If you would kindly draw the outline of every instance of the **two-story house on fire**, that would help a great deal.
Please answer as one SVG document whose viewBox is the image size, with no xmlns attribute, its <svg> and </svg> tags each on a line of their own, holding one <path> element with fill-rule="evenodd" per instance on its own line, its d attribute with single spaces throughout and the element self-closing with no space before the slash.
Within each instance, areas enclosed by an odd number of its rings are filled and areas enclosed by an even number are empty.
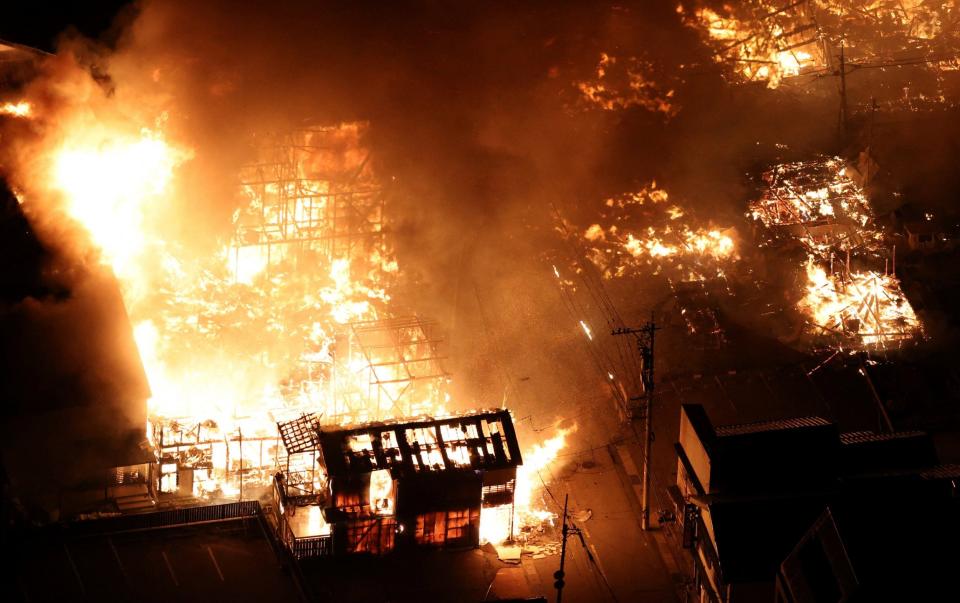
<svg viewBox="0 0 960 603">
<path fill-rule="evenodd" d="M 275 503 L 280 536 L 297 558 L 356 553 L 380 554 L 411 546 L 477 546 L 480 541 L 480 520 L 512 523 L 516 467 L 523 463 L 509 410 L 496 410 L 435 419 L 431 418 L 404 422 L 381 422 L 348 427 L 321 427 L 314 416 L 279 424 L 285 455 L 275 479 Z"/>
</svg>

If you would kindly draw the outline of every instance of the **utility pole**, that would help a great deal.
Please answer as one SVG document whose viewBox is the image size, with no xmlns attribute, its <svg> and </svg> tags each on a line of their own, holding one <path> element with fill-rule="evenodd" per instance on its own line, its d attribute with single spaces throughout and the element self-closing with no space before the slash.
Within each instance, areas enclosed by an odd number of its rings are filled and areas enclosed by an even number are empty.
<svg viewBox="0 0 960 603">
<path fill-rule="evenodd" d="M 613 330 L 612 335 L 635 335 L 641 360 L 641 383 L 643 391 L 642 397 L 631 398 L 635 400 L 643 399 L 645 403 L 644 449 L 643 479 L 641 528 L 645 531 L 650 530 L 650 502 L 651 458 L 653 434 L 652 426 L 654 387 L 654 349 L 656 326 L 651 312 L 651 320 L 639 328 L 618 328 Z"/>
<path fill-rule="evenodd" d="M 557 603 L 562 603 L 562 591 L 565 585 L 564 579 L 565 575 L 564 569 L 568 535 L 573 534 L 578 536 L 589 561 L 596 566 L 596 562 L 585 541 L 581 529 L 573 525 L 568 525 L 567 519 L 568 515 L 568 504 L 569 494 L 565 495 L 563 516 L 562 521 L 562 537 L 560 563 L 560 569 L 553 574 L 555 579 L 554 586 L 557 591 Z"/>
<path fill-rule="evenodd" d="M 562 538 L 560 562 L 559 570 L 554 573 L 555 580 L 554 585 L 557 591 L 557 603 L 561 603 L 562 599 L 562 590 L 565 584 L 564 579 L 565 574 L 564 570 L 567 541 L 569 531 L 567 523 L 568 497 L 568 493 L 565 497 L 562 521 Z"/>
</svg>

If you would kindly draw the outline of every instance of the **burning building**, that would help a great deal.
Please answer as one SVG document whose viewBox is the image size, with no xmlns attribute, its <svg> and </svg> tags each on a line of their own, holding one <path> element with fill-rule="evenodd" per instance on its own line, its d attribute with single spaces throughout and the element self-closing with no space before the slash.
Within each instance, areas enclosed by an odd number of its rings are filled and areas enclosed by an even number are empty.
<svg viewBox="0 0 960 603">
<path fill-rule="evenodd" d="M 780 164 L 763 174 L 765 188 L 760 198 L 749 205 L 748 217 L 762 227 L 761 237 L 785 245 L 798 244 L 805 254 L 803 295 L 797 305 L 808 324 L 808 333 L 817 341 L 853 348 L 882 349 L 895 348 L 922 335 L 921 326 L 896 277 L 895 247 L 887 254 L 884 234 L 874 222 L 873 211 L 862 186 L 851 174 L 852 169 L 840 158 L 823 157 L 812 160 Z"/>
<path fill-rule="evenodd" d="M 713 47 L 715 61 L 727 68 L 728 75 L 736 81 L 765 83 L 770 89 L 800 78 L 805 84 L 829 76 L 845 76 L 853 70 L 889 67 L 915 67 L 905 88 L 876 78 L 874 94 L 879 94 L 883 104 L 894 104 L 914 110 L 923 105 L 946 102 L 943 94 L 955 78 L 958 46 L 954 28 L 956 8 L 953 2 L 874 0 L 804 0 L 799 2 L 752 0 L 716 8 L 701 2 L 680 5 L 677 9 L 689 25 L 701 31 Z"/>
<path fill-rule="evenodd" d="M 866 228 L 873 218 L 873 212 L 862 187 L 851 175 L 846 163 L 838 157 L 824 157 L 811 160 L 781 164 L 762 174 L 766 186 L 761 198 L 749 205 L 748 216 L 775 235 L 800 242 L 807 252 L 826 259 L 832 253 L 842 252 L 877 243 L 881 234 L 873 229 Z"/>
<path fill-rule="evenodd" d="M 248 365 L 265 378 L 208 415 L 199 414 L 173 396 L 155 397 L 150 436 L 160 461 L 159 492 L 210 497 L 233 496 L 242 487 L 268 484 L 279 440 L 271 425 L 297 413 L 315 413 L 326 426 L 442 412 L 448 375 L 440 347 L 442 340 L 434 323 L 416 315 L 396 315 L 389 311 L 390 285 L 398 269 L 389 251 L 385 194 L 369 167 L 369 156 L 358 142 L 364 124 L 346 124 L 263 137 L 259 161 L 244 167 L 239 180 L 242 205 L 233 215 L 234 232 L 220 272 L 202 276 L 177 296 L 200 316 L 194 323 L 180 309 L 162 305 L 145 324 L 166 334 L 152 368 L 156 383 L 193 378 L 190 372 L 170 375 L 170 370 L 194 354 L 183 343 L 193 339 L 212 356 L 219 355 L 211 348 L 228 337 L 232 342 L 228 358 Z M 259 348 L 231 326 L 241 329 L 262 329 L 280 339 L 280 344 Z"/>
<path fill-rule="evenodd" d="M 277 424 L 284 445 L 279 460 L 281 469 L 274 477 L 274 501 L 278 530 L 284 543 L 296 558 L 358 553 L 382 554 L 408 546 L 477 546 L 485 533 L 505 528 L 483 524 L 505 522 L 508 533 L 513 531 L 516 477 L 522 458 L 509 411 L 490 411 L 433 419 L 368 423 L 360 426 L 322 427 L 314 414 Z"/>
</svg>

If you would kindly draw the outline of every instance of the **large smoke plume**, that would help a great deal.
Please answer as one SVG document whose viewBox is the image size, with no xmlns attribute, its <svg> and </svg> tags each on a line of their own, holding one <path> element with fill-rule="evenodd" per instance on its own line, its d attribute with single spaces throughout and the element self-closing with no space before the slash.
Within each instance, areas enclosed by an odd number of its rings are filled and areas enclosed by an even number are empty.
<svg viewBox="0 0 960 603">
<path fill-rule="evenodd" d="M 67 35 L 27 94 L 56 119 L 98 120 L 108 114 L 128 117 L 132 128 L 160 118 L 168 138 L 194 150 L 178 172 L 176 207 L 156 209 L 169 215 L 170 236 L 197 250 L 214 251 L 229 233 L 238 167 L 251 158 L 250 133 L 358 119 L 370 121 L 367 140 L 378 174 L 391 183 L 395 236 L 400 263 L 413 284 L 400 300 L 412 310 L 438 318 L 450 331 L 461 405 L 498 403 L 505 394 L 526 404 L 540 425 L 551 419 L 553 401 L 589 395 L 600 388 L 573 342 L 580 337 L 559 305 L 553 280 L 542 257 L 556 246 L 553 209 L 585 223 L 605 196 L 632 190 L 655 178 L 707 217 L 741 215 L 743 171 L 762 158 L 757 143 L 783 142 L 799 148 L 820 146 L 835 134 L 833 101 L 801 105 L 789 95 L 729 88 L 696 32 L 683 25 L 673 2 L 598 3 L 450 4 L 430 2 L 394 3 L 373 9 L 356 3 L 143 1 L 119 16 L 109 46 Z M 674 108 L 664 113 L 641 103 L 607 110 L 585 101 L 579 84 L 594 77 L 603 55 L 641 66 L 645 77 Z M 35 212 L 30 216 L 48 245 L 64 246 L 63 226 Z M 14 173 L 27 169 L 19 146 L 5 162 Z M 550 383 L 525 380 L 529 374 L 555 375 Z M 652 301 L 631 299 L 631 309 Z"/>
</svg>

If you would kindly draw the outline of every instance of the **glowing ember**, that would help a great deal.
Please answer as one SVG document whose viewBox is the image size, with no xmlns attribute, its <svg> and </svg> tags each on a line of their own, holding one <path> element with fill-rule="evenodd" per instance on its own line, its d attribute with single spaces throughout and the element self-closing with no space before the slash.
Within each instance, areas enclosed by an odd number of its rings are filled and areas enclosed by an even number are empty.
<svg viewBox="0 0 960 603">
<path fill-rule="evenodd" d="M 6 115 L 23 118 L 32 116 L 32 107 L 30 103 L 26 101 L 20 101 L 18 102 L 6 102 L 0 105 L 0 115 Z"/>
<path fill-rule="evenodd" d="M 593 340 L 593 336 L 592 331 L 585 321 L 581 320 L 580 325 L 584 333 L 588 339 Z"/>
</svg>

